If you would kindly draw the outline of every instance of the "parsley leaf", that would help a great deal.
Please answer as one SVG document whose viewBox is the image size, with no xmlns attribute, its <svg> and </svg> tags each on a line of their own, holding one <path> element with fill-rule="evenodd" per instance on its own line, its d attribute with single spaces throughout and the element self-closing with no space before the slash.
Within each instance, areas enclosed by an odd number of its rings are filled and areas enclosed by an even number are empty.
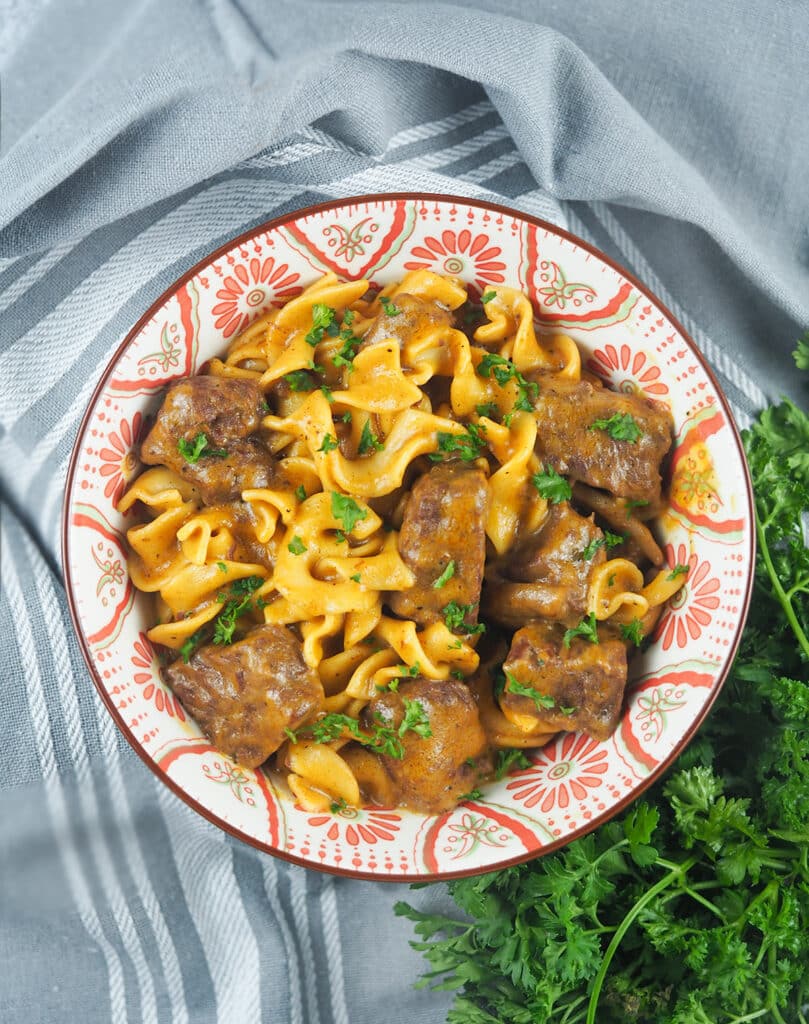
<svg viewBox="0 0 809 1024">
<path fill-rule="evenodd" d="M 471 614 L 476 606 L 477 602 L 465 605 L 461 605 L 453 599 L 442 610 L 446 626 L 450 630 L 462 629 L 467 636 L 484 633 L 486 628 L 482 622 L 475 625 L 468 624 L 465 620 L 467 615 Z M 454 562 L 453 569 L 454 575 Z"/>
<path fill-rule="evenodd" d="M 601 430 L 605 432 L 614 440 L 622 440 L 634 444 L 644 433 L 630 413 L 615 413 L 608 418 L 594 420 L 587 429 L 592 430 Z"/>
<path fill-rule="evenodd" d="M 366 420 L 363 426 L 358 447 L 358 453 L 362 455 L 372 450 L 379 451 L 384 450 L 384 445 L 376 436 L 373 432 L 370 425 L 370 420 Z"/>
<path fill-rule="evenodd" d="M 478 416 L 483 417 L 493 418 L 498 411 L 498 406 L 493 402 L 489 402 L 487 403 L 477 404 L 475 408 Z"/>
<path fill-rule="evenodd" d="M 180 454 L 189 464 L 196 464 L 202 457 L 215 457 L 222 458 L 227 457 L 228 453 L 226 449 L 219 449 L 211 447 L 206 433 L 199 432 L 191 443 L 183 438 L 178 440 L 177 447 Z"/>
<path fill-rule="evenodd" d="M 203 641 L 206 635 L 206 631 L 204 627 L 197 630 L 186 639 L 180 648 L 180 652 L 183 662 L 187 663 L 193 654 Z"/>
<path fill-rule="evenodd" d="M 495 298 L 497 294 L 495 290 L 489 290 L 484 292 L 481 298 L 482 305 L 485 305 L 493 299 Z"/>
<path fill-rule="evenodd" d="M 383 308 L 384 312 L 387 316 L 397 316 L 402 312 L 400 308 L 396 306 L 389 296 L 380 296 L 379 300 Z"/>
<path fill-rule="evenodd" d="M 626 538 L 622 535 L 615 534 L 605 530 L 603 537 L 593 539 L 581 552 L 579 556 L 579 560 L 591 560 L 599 548 L 603 546 L 610 548 L 617 546 L 624 542 Z"/>
<path fill-rule="evenodd" d="M 687 565 L 678 563 L 673 568 L 671 572 L 666 576 L 667 581 L 672 581 L 681 575 L 687 575 L 689 572 L 689 566 Z"/>
<path fill-rule="evenodd" d="M 292 540 L 287 546 L 288 550 L 294 555 L 299 556 L 308 550 L 307 547 L 299 536 L 295 535 Z"/>
<path fill-rule="evenodd" d="M 436 589 L 442 588 L 455 575 L 456 565 L 455 560 L 450 560 L 447 564 L 445 568 L 439 576 L 433 583 L 433 588 Z"/>
<path fill-rule="evenodd" d="M 350 580 L 355 581 L 353 582 L 360 583 L 361 581 L 361 575 L 360 573 L 356 573 L 350 576 Z"/>
<path fill-rule="evenodd" d="M 285 374 L 283 378 L 293 392 L 307 392 L 315 389 L 315 385 L 309 373 L 305 370 L 296 370 Z"/>
<path fill-rule="evenodd" d="M 413 700 L 402 697 L 405 713 L 404 717 L 398 728 L 398 737 L 403 737 L 408 731 L 412 731 L 422 738 L 428 738 L 432 736 L 432 731 L 427 713 L 422 703 L 418 700 Z"/>
<path fill-rule="evenodd" d="M 336 315 L 336 311 L 332 308 L 322 303 L 314 303 L 312 307 L 312 327 L 306 335 L 305 339 L 307 343 L 314 348 L 322 341 L 323 335 L 327 327 L 331 325 Z"/>
<path fill-rule="evenodd" d="M 484 426 L 470 423 L 465 425 L 466 434 L 457 434 L 437 431 L 438 452 L 430 453 L 428 457 L 432 461 L 440 461 L 442 457 L 439 453 L 458 454 L 462 461 L 473 461 L 481 455 L 487 443 L 483 435 L 486 431 Z"/>
<path fill-rule="evenodd" d="M 550 466 L 547 467 L 532 475 L 531 482 L 541 497 L 555 504 L 564 501 L 570 500 L 572 496 L 572 488 L 568 481 Z"/>
<path fill-rule="evenodd" d="M 494 353 L 488 353 L 481 359 L 476 371 L 481 377 L 488 378 L 493 377 L 499 385 L 503 386 L 512 379 L 518 384 L 518 396 L 512 409 L 512 413 L 519 410 L 532 411 L 539 391 L 538 383 L 527 381 L 511 360 Z"/>
<path fill-rule="evenodd" d="M 644 499 L 627 499 L 625 502 L 626 516 L 627 520 L 631 518 L 634 510 L 637 508 L 647 506 L 649 505 L 649 501 Z"/>
<path fill-rule="evenodd" d="M 542 694 L 533 687 L 522 683 L 509 671 L 505 670 L 506 682 L 504 692 L 519 696 L 527 697 L 534 702 L 538 710 L 548 710 L 555 707 L 556 703 L 555 699 L 551 695 Z"/>
<path fill-rule="evenodd" d="M 338 448 L 338 443 L 334 436 L 329 433 L 327 433 L 323 438 L 321 446 L 316 451 L 321 452 L 328 453 Z"/>
<path fill-rule="evenodd" d="M 506 776 L 509 772 L 515 768 L 521 769 L 531 767 L 532 763 L 523 750 L 514 748 L 498 750 L 498 757 L 494 776 L 496 780 L 500 780 Z"/>
<path fill-rule="evenodd" d="M 363 509 L 354 499 L 336 492 L 332 492 L 331 499 L 331 510 L 333 517 L 342 522 L 345 533 L 351 533 L 357 522 L 367 519 L 368 514 L 367 509 Z"/>
<path fill-rule="evenodd" d="M 294 493 L 298 501 L 301 502 L 305 501 L 307 497 L 307 493 L 303 484 L 297 486 Z"/>
<path fill-rule="evenodd" d="M 641 620 L 636 618 L 630 624 L 620 624 L 620 632 L 622 639 L 633 643 L 636 647 L 640 646 L 644 638 Z"/>
<path fill-rule="evenodd" d="M 565 631 L 563 638 L 563 643 L 566 648 L 570 647 L 573 640 L 577 637 L 581 637 L 595 644 L 599 643 L 595 613 L 591 612 L 576 626 Z"/>
</svg>

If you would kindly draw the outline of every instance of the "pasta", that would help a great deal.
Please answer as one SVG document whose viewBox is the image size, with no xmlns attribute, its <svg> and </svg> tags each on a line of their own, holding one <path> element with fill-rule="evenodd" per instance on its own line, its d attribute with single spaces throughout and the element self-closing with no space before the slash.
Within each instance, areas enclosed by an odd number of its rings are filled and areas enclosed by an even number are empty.
<svg viewBox="0 0 809 1024">
<path fill-rule="evenodd" d="M 155 622 L 146 635 L 170 653 L 166 678 L 215 746 L 248 766 L 270 765 L 285 775 L 292 795 L 306 809 L 320 811 L 373 801 L 435 812 L 452 806 L 514 760 L 514 752 L 541 745 L 561 729 L 582 729 L 604 738 L 617 724 L 626 676 L 626 653 L 650 632 L 663 605 L 685 582 L 685 566 L 666 567 L 649 523 L 665 506 L 659 472 L 672 438 L 669 411 L 636 396 L 616 395 L 583 374 L 578 346 L 569 336 L 540 337 L 528 296 L 510 287 L 491 288 L 478 302 L 460 281 L 420 269 L 375 293 L 365 281 L 342 281 L 330 273 L 252 324 L 204 374 L 172 384 L 140 453 L 147 467 L 124 494 L 118 508 L 135 520 L 128 532 L 130 577 L 139 589 L 155 595 Z"/>
</svg>

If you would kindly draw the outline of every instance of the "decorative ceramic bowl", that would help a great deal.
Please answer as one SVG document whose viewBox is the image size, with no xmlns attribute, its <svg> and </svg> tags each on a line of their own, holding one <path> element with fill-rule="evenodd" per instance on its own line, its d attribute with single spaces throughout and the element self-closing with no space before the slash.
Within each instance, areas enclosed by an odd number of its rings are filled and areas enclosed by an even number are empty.
<svg viewBox="0 0 809 1024">
<path fill-rule="evenodd" d="M 125 736 L 148 767 L 184 800 L 211 821 L 261 850 L 307 866 L 359 877 L 402 880 L 457 877 L 520 862 L 563 845 L 609 819 L 651 783 L 687 744 L 715 700 L 733 658 L 747 609 L 754 566 L 750 483 L 737 432 L 717 383 L 683 328 L 647 289 L 591 246 L 552 225 L 501 207 L 456 197 L 403 194 L 367 196 L 313 207 L 268 223 L 224 246 L 189 271 L 144 314 L 115 353 L 97 388 L 81 426 L 70 466 L 64 512 L 64 566 L 73 619 L 87 663 L 102 699 Z M 484 795 L 437 817 L 377 807 L 322 815 L 302 810 L 273 776 L 238 766 L 212 748 L 159 675 L 156 655 L 145 636 L 152 615 L 150 599 L 134 589 L 126 574 L 125 520 L 114 507 L 127 484 L 140 470 L 137 453 L 146 415 L 157 408 L 164 385 L 196 370 L 273 303 L 280 303 L 327 270 L 382 285 L 420 267 L 460 277 L 479 293 L 494 284 L 517 285 L 531 295 L 539 327 L 566 333 L 579 343 L 586 366 L 614 390 L 636 391 L 672 408 L 676 437 L 671 466 L 671 506 L 658 531 L 670 564 L 689 564 L 688 582 L 665 610 L 649 647 L 632 661 L 624 715 L 614 736 L 600 743 L 582 734 L 561 734 L 531 757 L 532 765 L 486 786 Z"/>
</svg>

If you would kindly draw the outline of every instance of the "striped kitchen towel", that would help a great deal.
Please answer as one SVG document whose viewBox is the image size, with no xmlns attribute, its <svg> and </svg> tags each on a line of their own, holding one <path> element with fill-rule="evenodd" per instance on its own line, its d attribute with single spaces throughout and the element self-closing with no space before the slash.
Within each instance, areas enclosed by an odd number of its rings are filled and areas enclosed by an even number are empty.
<svg viewBox="0 0 809 1024">
<path fill-rule="evenodd" d="M 411 988 L 421 968 L 408 925 L 391 912 L 403 895 L 423 909 L 447 904 L 442 886 L 420 890 L 331 878 L 264 857 L 209 825 L 158 783 L 123 742 L 95 693 L 70 628 L 57 552 L 65 469 L 81 415 L 102 369 L 125 332 L 178 275 L 224 241 L 272 217 L 319 201 L 368 192 L 415 190 L 489 198 L 562 225 L 593 242 L 647 283 L 685 324 L 715 369 L 741 426 L 774 393 L 798 390 L 790 372 L 789 347 L 809 317 L 806 246 L 809 121 L 790 115 L 809 106 L 801 45 L 805 16 L 779 7 L 762 19 L 756 4 L 721 5 L 709 14 L 692 0 L 664 12 L 656 3 L 569 5 L 509 2 L 471 5 L 149 0 L 134 5 L 0 1 L 0 514 L 2 569 L 0 608 L 0 1022 L 271 1022 L 275 1024 L 424 1024 L 444 1019 L 448 997 Z"/>
</svg>

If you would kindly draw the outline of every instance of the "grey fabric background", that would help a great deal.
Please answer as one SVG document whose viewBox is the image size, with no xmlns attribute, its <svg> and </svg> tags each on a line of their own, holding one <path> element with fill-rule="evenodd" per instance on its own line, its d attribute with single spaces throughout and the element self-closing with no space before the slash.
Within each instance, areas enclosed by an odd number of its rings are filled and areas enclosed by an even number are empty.
<svg viewBox="0 0 809 1024">
<path fill-rule="evenodd" d="M 441 1021 L 449 997 L 411 990 L 422 963 L 408 947 L 409 928 L 390 909 L 407 889 L 332 879 L 260 856 L 198 818 L 155 781 L 121 740 L 93 690 L 68 622 L 58 558 L 59 517 L 65 470 L 81 414 L 110 353 L 144 309 L 186 268 L 229 238 L 272 216 L 325 199 L 370 191 L 419 190 L 486 196 L 557 222 L 593 241 L 646 282 L 684 323 L 713 364 L 741 425 L 767 400 L 785 392 L 806 403 L 789 352 L 809 322 L 807 6 L 796 1 L 666 5 L 646 0 L 595 2 L 383 3 L 145 0 L 141 2 L 0 0 L 0 513 L 2 574 L 0 668 L 0 1021 L 266 1021 L 299 1024 Z M 441 886 L 409 895 L 421 906 L 447 904 Z"/>
</svg>

